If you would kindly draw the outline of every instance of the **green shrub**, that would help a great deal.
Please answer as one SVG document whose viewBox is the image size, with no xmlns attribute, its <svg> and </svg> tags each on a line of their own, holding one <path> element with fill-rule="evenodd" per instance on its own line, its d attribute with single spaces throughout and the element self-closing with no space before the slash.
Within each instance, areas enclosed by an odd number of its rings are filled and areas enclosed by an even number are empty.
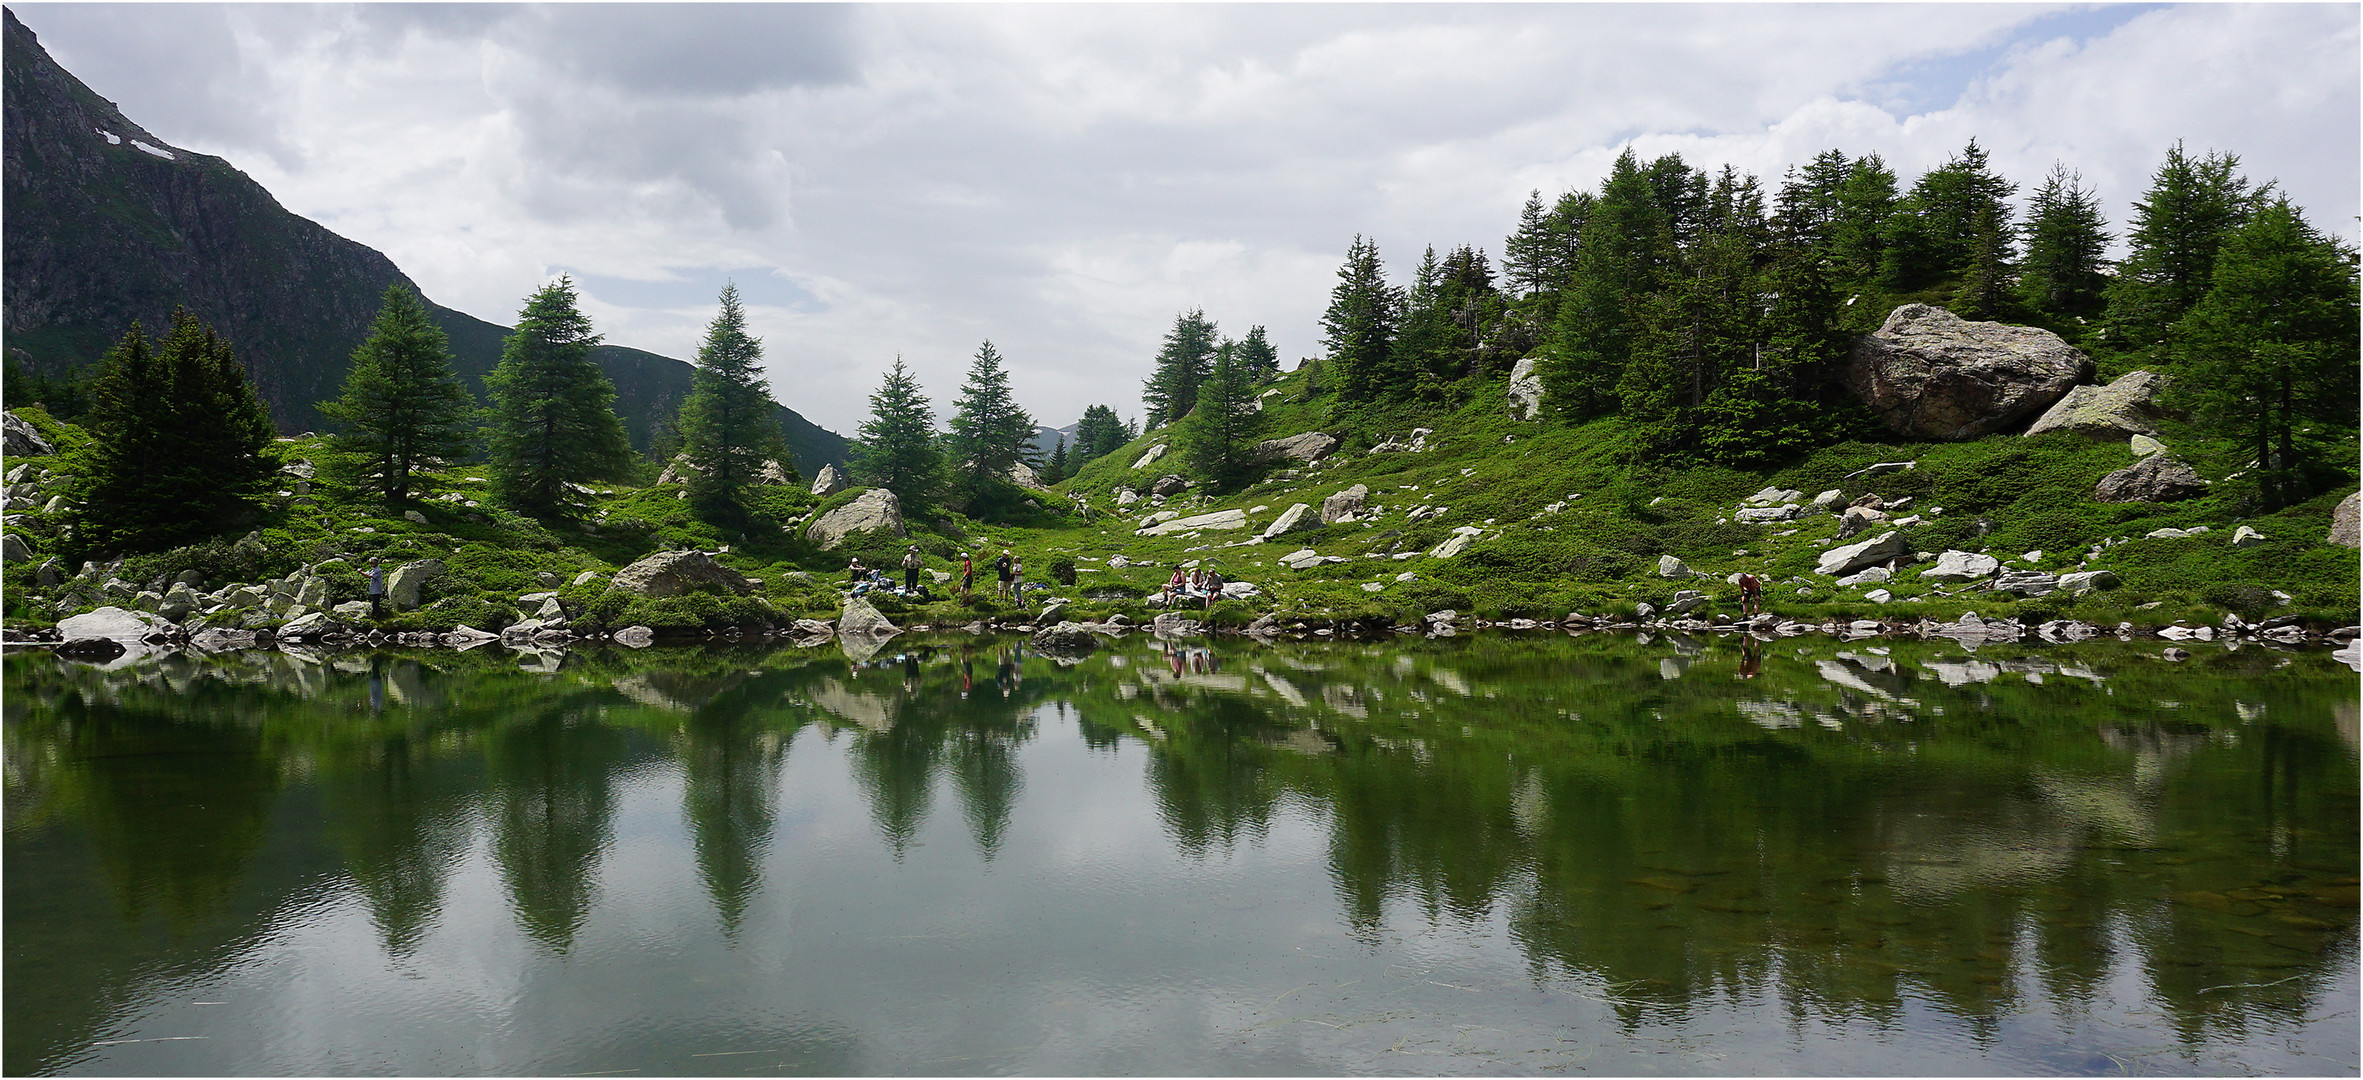
<svg viewBox="0 0 2363 1080">
<path fill-rule="evenodd" d="M 1053 580 L 1063 586 L 1073 586 L 1076 582 L 1076 568 L 1073 559 L 1063 557 L 1053 561 L 1050 565 L 1050 573 Z"/>
<path fill-rule="evenodd" d="M 253 583 L 284 576 L 301 566 L 291 542 L 272 544 L 259 535 L 252 541 L 221 538 L 125 560 L 123 575 L 127 580 L 144 583 L 160 577 L 170 579 L 192 571 L 203 577 L 208 590 L 232 583 Z"/>
</svg>

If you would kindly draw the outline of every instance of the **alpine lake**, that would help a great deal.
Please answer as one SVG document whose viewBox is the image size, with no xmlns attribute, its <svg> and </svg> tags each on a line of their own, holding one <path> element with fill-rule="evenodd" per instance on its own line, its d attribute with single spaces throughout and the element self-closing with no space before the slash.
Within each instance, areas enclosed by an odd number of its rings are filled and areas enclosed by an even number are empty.
<svg viewBox="0 0 2363 1080">
<path fill-rule="evenodd" d="M 1302 644 L 1126 637 L 1074 662 L 1031 653 L 1021 638 L 907 635 L 882 642 L 646 649 L 167 652 L 94 666 L 27 649 L 5 658 L 5 1071 L 11 1074 L 698 1074 L 2356 1074 L 2358 1061 L 2358 677 L 2327 650 L 2212 644 L 2173 664 L 2156 642 L 1978 646 L 1933 640 L 1493 634 Z"/>
</svg>

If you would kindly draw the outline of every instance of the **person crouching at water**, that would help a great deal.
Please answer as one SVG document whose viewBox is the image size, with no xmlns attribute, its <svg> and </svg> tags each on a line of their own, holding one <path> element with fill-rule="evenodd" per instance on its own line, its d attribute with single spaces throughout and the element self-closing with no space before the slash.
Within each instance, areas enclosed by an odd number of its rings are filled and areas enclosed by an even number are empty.
<svg viewBox="0 0 2363 1080">
<path fill-rule="evenodd" d="M 1753 575 L 1744 572 L 1739 576 L 1743 614 L 1752 616 L 1759 613 L 1762 599 L 1762 582 Z"/>
<path fill-rule="evenodd" d="M 909 593 L 917 593 L 918 579 L 923 562 L 917 545 L 910 545 L 901 563 L 904 574 L 904 590 Z"/>
</svg>

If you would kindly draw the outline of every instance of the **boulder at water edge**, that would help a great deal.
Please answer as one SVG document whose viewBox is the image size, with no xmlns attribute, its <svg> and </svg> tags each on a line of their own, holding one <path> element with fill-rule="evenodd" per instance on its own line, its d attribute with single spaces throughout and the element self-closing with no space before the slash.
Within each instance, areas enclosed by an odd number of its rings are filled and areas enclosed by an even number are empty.
<svg viewBox="0 0 2363 1080">
<path fill-rule="evenodd" d="M 1846 374 L 1846 385 L 1895 433 L 1913 440 L 1952 441 L 1972 439 L 2007 428 L 2042 412 L 2091 375 L 2091 361 L 2056 335 L 2038 328 L 1963 320 L 1945 309 L 1923 304 L 1906 304 L 1894 310 L 1879 330 L 1856 341 Z"/>
<path fill-rule="evenodd" d="M 422 586 L 445 571 L 441 560 L 427 559 L 411 562 L 395 568 L 386 574 L 386 588 L 387 602 L 398 612 L 420 607 Z"/>
<path fill-rule="evenodd" d="M 104 639 L 122 642 L 137 642 L 154 633 L 173 631 L 173 625 L 159 616 L 112 606 L 105 606 L 86 613 L 63 619 L 57 625 L 61 641 L 68 642 L 89 639 Z"/>
<path fill-rule="evenodd" d="M 2103 386 L 2084 385 L 2073 388 L 2032 423 L 2025 434 L 2031 436 L 2057 431 L 2065 431 L 2104 441 L 2119 441 L 2138 435 L 2155 435 L 2158 412 L 2157 398 L 2171 382 L 2168 377 L 2147 371 L 2133 371 Z"/>
<path fill-rule="evenodd" d="M 1097 647 L 1097 641 L 1088 629 L 1078 622 L 1062 621 L 1038 630 L 1032 635 L 1031 644 L 1034 649 L 1041 652 L 1068 655 L 1078 655 L 1091 652 Z"/>
<path fill-rule="evenodd" d="M 807 538 L 824 550 L 834 550 L 853 534 L 872 531 L 885 531 L 897 536 L 907 535 L 897 496 L 887 488 L 870 488 L 848 503 L 817 518 L 806 530 Z"/>
<path fill-rule="evenodd" d="M 848 597 L 845 602 L 843 613 L 838 621 L 837 631 L 840 636 L 874 636 L 898 634 L 900 630 L 868 601 L 861 597 Z"/>
<path fill-rule="evenodd" d="M 609 586 L 610 590 L 643 597 L 676 597 L 700 585 L 715 585 L 733 594 L 744 595 L 754 591 L 754 585 L 744 577 L 717 562 L 708 554 L 695 550 L 662 552 L 646 557 L 619 571 Z"/>
</svg>

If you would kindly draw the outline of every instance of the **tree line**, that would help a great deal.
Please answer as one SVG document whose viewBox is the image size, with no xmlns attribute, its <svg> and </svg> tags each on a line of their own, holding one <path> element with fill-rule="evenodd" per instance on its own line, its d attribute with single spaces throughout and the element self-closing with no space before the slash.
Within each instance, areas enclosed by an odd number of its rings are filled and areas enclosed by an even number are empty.
<svg viewBox="0 0 2363 1080">
<path fill-rule="evenodd" d="M 571 516 L 583 507 L 582 483 L 625 478 L 635 465 L 610 382 L 589 355 L 602 338 L 582 314 L 572 280 L 561 277 L 529 297 L 486 384 L 491 405 L 479 408 L 454 369 L 447 341 L 415 291 L 391 285 L 337 397 L 321 408 L 340 428 L 330 436 L 325 476 L 399 507 L 416 499 L 420 474 L 484 453 L 494 499 L 520 512 L 547 517 Z M 101 362 L 89 383 L 85 424 L 96 434 L 75 524 L 78 545 L 93 551 L 158 551 L 235 525 L 277 478 L 279 468 L 262 454 L 274 436 L 267 414 L 229 344 L 182 309 L 165 339 L 153 348 L 137 323 Z M 697 360 L 691 388 L 676 417 L 689 493 L 710 521 L 741 521 L 751 512 L 750 489 L 773 468 L 792 478 L 761 365 L 762 343 L 746 332 L 744 309 L 733 286 L 726 286 Z"/>
<path fill-rule="evenodd" d="M 1671 153 L 1646 162 L 1628 148 L 1596 189 L 1528 197 L 1496 271 L 1482 248 L 1427 249 L 1408 286 L 1390 283 L 1373 240 L 1353 238 L 1322 321 L 1325 358 L 1316 378 L 1344 407 L 1467 396 L 1524 357 L 1535 360 L 1550 415 L 1573 424 L 1616 414 L 1629 426 L 1635 458 L 1763 465 L 1845 438 L 1878 436 L 1839 381 L 1851 342 L 1902 302 L 1938 303 L 1965 317 L 2045 325 L 2093 353 L 2173 373 L 2178 403 L 2255 446 L 2264 503 L 2277 507 L 2323 486 L 2328 429 L 2356 426 L 2357 252 L 2313 226 L 2283 192 L 2244 177 L 2236 155 L 2170 147 L 2126 228 L 2127 257 L 2113 265 L 2105 256 L 2113 237 L 2096 192 L 2066 165 L 2055 165 L 2017 209 L 2018 184 L 1998 173 L 1975 140 L 1906 187 L 1879 156 L 1829 151 L 1785 172 L 1775 189 L 1729 167 L 1704 172 Z"/>
</svg>

